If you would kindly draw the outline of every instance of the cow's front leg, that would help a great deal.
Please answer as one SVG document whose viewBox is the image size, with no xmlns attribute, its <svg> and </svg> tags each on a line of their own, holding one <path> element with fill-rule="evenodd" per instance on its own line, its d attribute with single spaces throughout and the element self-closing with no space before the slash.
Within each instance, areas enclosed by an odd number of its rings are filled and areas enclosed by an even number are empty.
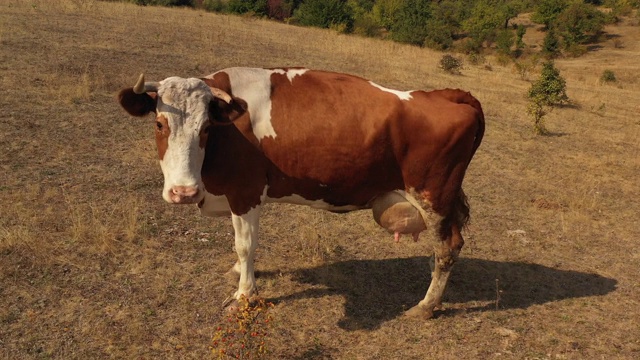
<svg viewBox="0 0 640 360">
<path fill-rule="evenodd" d="M 245 214 L 241 215 L 232 214 L 232 221 L 235 232 L 235 246 L 238 257 L 238 261 L 232 270 L 237 270 L 240 276 L 238 289 L 234 296 L 237 300 L 243 295 L 248 298 L 255 294 L 257 290 L 254 271 L 254 262 L 255 252 L 258 242 L 258 235 L 260 206 L 256 206 Z"/>
</svg>

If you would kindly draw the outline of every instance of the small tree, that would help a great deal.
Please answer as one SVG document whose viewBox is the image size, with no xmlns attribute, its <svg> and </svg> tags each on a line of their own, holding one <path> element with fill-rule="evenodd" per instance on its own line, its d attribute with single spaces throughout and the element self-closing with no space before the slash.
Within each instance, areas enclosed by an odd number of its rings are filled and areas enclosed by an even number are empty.
<svg viewBox="0 0 640 360">
<path fill-rule="evenodd" d="M 533 129 L 536 134 L 542 135 L 547 133 L 544 121 L 544 116 L 550 111 L 552 106 L 565 103 L 569 101 L 566 91 L 566 82 L 554 65 L 553 61 L 549 60 L 543 64 L 540 78 L 534 82 L 528 92 L 529 104 L 527 108 L 527 113 L 533 117 L 534 121 Z"/>
<path fill-rule="evenodd" d="M 543 96 L 539 96 L 530 97 L 530 101 L 527 107 L 527 113 L 532 116 L 534 121 L 533 126 L 533 131 L 538 135 L 544 135 L 548 133 L 545 125 L 545 121 L 544 116 L 548 113 L 547 108 L 544 104 Z"/>
<path fill-rule="evenodd" d="M 520 56 L 525 47 L 525 42 L 524 44 L 523 38 L 526 33 L 526 28 L 524 25 L 520 24 L 516 26 L 516 48 L 517 56 Z"/>
<path fill-rule="evenodd" d="M 549 29 L 556 19 L 568 5 L 566 0 L 538 0 L 535 10 L 531 18 L 532 21 L 540 24 L 544 24 L 547 29 Z"/>
<path fill-rule="evenodd" d="M 541 74 L 538 80 L 534 82 L 529 90 L 528 95 L 529 99 L 538 98 L 545 105 L 550 106 L 563 104 L 568 102 L 569 99 L 566 93 L 566 81 L 560 74 L 555 66 L 553 60 L 543 63 Z"/>
<path fill-rule="evenodd" d="M 455 28 L 453 28 L 449 25 L 439 20 L 435 20 L 429 22 L 426 27 L 427 35 L 423 43 L 423 46 L 438 50 L 443 50 L 451 48 L 453 45 L 453 35 L 455 31 Z"/>
<path fill-rule="evenodd" d="M 557 57 L 560 53 L 560 45 L 559 40 L 555 33 L 554 29 L 549 29 L 545 36 L 543 40 L 542 49 L 542 54 L 548 59 L 552 59 Z"/>
<path fill-rule="evenodd" d="M 475 42 L 481 44 L 486 41 L 492 42 L 495 38 L 497 29 L 502 28 L 503 26 L 505 15 L 495 8 L 493 4 L 486 0 L 482 0 L 475 3 L 472 9 L 469 17 L 462 21 L 462 27 Z"/>
<path fill-rule="evenodd" d="M 424 43 L 424 46 L 439 50 L 450 49 L 453 45 L 455 36 L 460 31 L 460 22 L 462 18 L 462 13 L 464 6 L 461 2 L 454 0 L 442 0 L 437 2 L 431 1 L 431 18 L 427 24 L 427 36 Z"/>
<path fill-rule="evenodd" d="M 574 2 L 561 13 L 557 18 L 555 26 L 563 39 L 565 48 L 568 49 L 576 45 L 583 44 L 588 41 L 591 37 L 597 36 L 603 29 L 605 22 L 604 14 L 593 5 L 588 4 L 581 2 Z"/>
<path fill-rule="evenodd" d="M 376 22 L 388 30 L 391 28 L 403 6 L 404 0 L 377 0 L 372 9 L 372 15 Z"/>
<path fill-rule="evenodd" d="M 509 56 L 513 55 L 511 49 L 514 43 L 514 36 L 513 32 L 508 29 L 503 29 L 498 31 L 496 39 L 496 45 L 497 51 L 501 54 Z"/>
</svg>

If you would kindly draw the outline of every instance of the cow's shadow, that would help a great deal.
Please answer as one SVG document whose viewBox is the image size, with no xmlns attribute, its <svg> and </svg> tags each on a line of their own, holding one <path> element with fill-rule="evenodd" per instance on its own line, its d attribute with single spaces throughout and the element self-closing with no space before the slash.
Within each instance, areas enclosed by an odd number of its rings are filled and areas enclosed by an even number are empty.
<svg viewBox="0 0 640 360">
<path fill-rule="evenodd" d="M 335 294 L 345 296 L 345 317 L 339 321 L 339 326 L 349 330 L 378 328 L 385 321 L 398 317 L 408 308 L 418 303 L 424 296 L 430 280 L 429 257 L 414 257 L 410 258 L 376 260 L 353 260 L 338 262 L 313 268 L 293 271 L 293 279 L 302 283 L 317 285 L 310 289 L 270 300 L 277 301 L 313 297 L 319 297 Z M 460 258 L 453 270 L 444 298 L 445 304 L 466 304 L 447 311 L 488 311 L 497 309 L 526 308 L 532 305 L 565 299 L 603 295 L 615 290 L 618 281 L 595 274 L 557 269 L 530 263 L 516 262 L 502 262 L 470 258 Z"/>
</svg>

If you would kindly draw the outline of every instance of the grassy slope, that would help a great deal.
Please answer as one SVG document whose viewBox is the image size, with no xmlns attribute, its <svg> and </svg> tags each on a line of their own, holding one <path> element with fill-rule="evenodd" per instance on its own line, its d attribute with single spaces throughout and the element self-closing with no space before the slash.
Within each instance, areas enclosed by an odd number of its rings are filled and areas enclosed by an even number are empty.
<svg viewBox="0 0 640 360">
<path fill-rule="evenodd" d="M 524 96 L 529 85 L 509 66 L 468 66 L 459 77 L 437 71 L 439 53 L 386 42 L 244 18 L 218 16 L 201 12 L 74 0 L 54 2 L 0 0 L 0 201 L 0 358 L 199 358 L 207 354 L 211 336 L 222 317 L 219 306 L 235 287 L 221 276 L 234 263 L 230 220 L 200 218 L 195 208 L 166 206 L 159 196 L 162 181 L 148 121 L 131 119 L 118 108 L 113 95 L 144 71 L 151 80 L 174 75 L 199 76 L 227 66 L 302 66 L 354 73 L 391 87 L 404 89 L 458 87 L 472 91 L 482 102 L 488 119 L 485 140 L 470 169 L 465 186 L 472 204 L 473 223 L 466 233 L 467 243 L 448 290 L 445 314 L 427 322 L 404 319 L 400 313 L 424 296 L 428 280 L 429 239 L 397 244 L 363 212 L 341 216 L 293 206 L 268 206 L 263 217 L 257 264 L 261 295 L 277 302 L 271 347 L 275 358 L 387 359 L 392 358 L 636 358 L 640 355 L 638 236 L 640 144 L 638 55 L 640 27 L 624 25 L 607 29 L 626 45 L 615 49 L 612 39 L 582 58 L 558 61 L 557 65 L 568 82 L 568 93 L 578 106 L 554 110 L 548 117 L 548 126 L 556 135 L 543 138 L 532 136 Z M 604 69 L 614 70 L 619 85 L 600 85 L 597 80 Z M 524 40 L 540 38 L 533 28 Z"/>
</svg>

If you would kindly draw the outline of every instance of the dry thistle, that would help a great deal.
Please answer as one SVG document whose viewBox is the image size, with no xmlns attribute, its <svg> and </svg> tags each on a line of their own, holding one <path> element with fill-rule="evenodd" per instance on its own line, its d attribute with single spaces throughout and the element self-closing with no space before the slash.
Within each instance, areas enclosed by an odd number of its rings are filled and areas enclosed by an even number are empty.
<svg viewBox="0 0 640 360">
<path fill-rule="evenodd" d="M 219 359 L 225 359 L 229 358 L 240 359 L 259 359 L 266 358 L 268 351 L 266 345 L 272 325 L 272 316 L 269 311 L 274 307 L 273 303 L 267 302 L 263 299 L 257 299 L 251 302 L 243 295 L 238 301 L 238 307 L 233 309 L 217 328 L 212 340 L 212 344 L 211 348 L 214 355 Z"/>
</svg>

